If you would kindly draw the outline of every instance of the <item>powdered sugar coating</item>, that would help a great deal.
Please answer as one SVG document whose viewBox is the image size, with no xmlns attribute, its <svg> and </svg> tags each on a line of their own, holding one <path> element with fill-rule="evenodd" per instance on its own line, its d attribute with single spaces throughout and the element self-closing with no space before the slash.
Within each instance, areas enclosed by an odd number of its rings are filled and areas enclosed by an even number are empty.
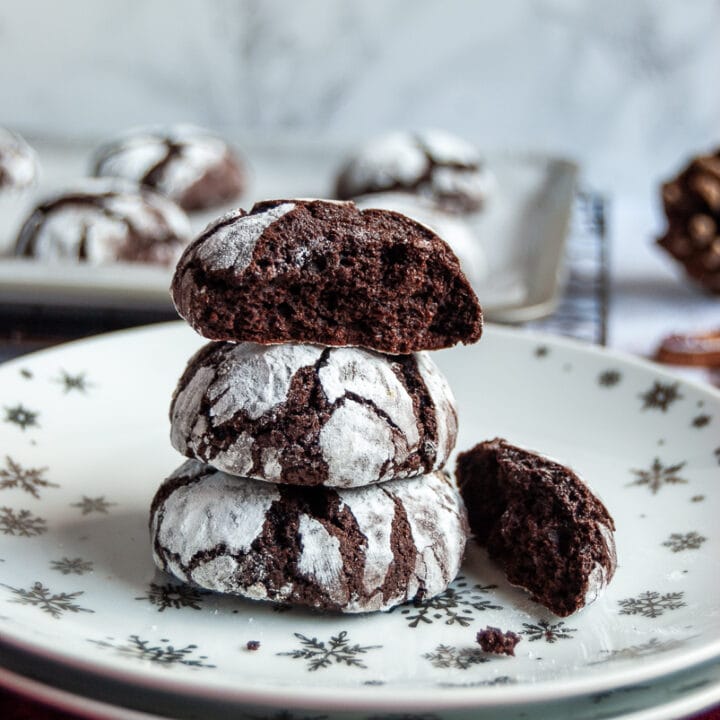
<svg viewBox="0 0 720 720">
<path fill-rule="evenodd" d="M 377 362 L 378 355 L 360 348 L 338 348 L 328 355 L 327 360 L 317 373 L 328 401 L 332 403 L 349 394 L 357 395 L 371 402 L 376 410 L 387 416 L 390 421 L 402 431 L 411 446 L 418 443 L 417 423 L 412 399 L 406 389 L 398 383 L 398 379 L 389 362 Z"/>
<path fill-rule="evenodd" d="M 416 353 L 417 367 L 434 401 L 434 406 L 438 431 L 437 436 L 437 451 L 439 456 L 448 458 L 454 447 L 458 426 L 458 420 L 455 399 L 451 387 L 427 352 Z"/>
<path fill-rule="evenodd" d="M 194 559 L 208 549 L 222 545 L 229 555 L 248 552 L 253 542 L 261 533 L 268 509 L 279 497 L 276 486 L 268 484 L 257 485 L 239 482 L 232 476 L 214 472 L 208 474 L 206 465 L 190 459 L 169 478 L 186 476 L 203 481 L 181 486 L 165 501 L 161 517 L 157 515 L 152 516 L 151 532 L 161 546 L 173 548 L 172 557 L 167 560 L 169 571 L 186 581 L 195 580 L 194 569 L 187 571 Z M 155 562 L 160 562 L 156 553 Z M 208 578 L 199 578 L 208 583 Z M 217 586 L 209 589 L 223 589 Z"/>
<path fill-rule="evenodd" d="M 407 216 L 429 228 L 448 244 L 456 255 L 465 274 L 474 284 L 486 278 L 488 270 L 486 256 L 479 238 L 473 232 L 470 226 L 459 217 L 445 212 L 428 198 L 405 192 L 381 192 L 360 196 L 353 201 L 362 210 L 374 208 L 395 211 Z"/>
<path fill-rule="evenodd" d="M 338 407 L 323 426 L 319 436 L 319 446 L 328 468 L 328 479 L 324 484 L 341 487 L 353 487 L 364 483 L 359 482 L 357 478 L 373 478 L 376 483 L 390 478 L 385 468 L 395 449 L 392 430 L 388 425 L 373 409 L 353 400 L 347 400 Z"/>
<path fill-rule="evenodd" d="M 277 220 L 295 207 L 295 203 L 282 203 L 263 212 L 239 215 L 230 213 L 224 217 L 229 220 L 233 218 L 232 222 L 225 223 L 219 222 L 207 233 L 205 242 L 199 245 L 196 250 L 198 259 L 205 263 L 210 270 L 233 270 L 234 274 L 240 275 L 250 263 L 257 242 L 268 227 Z"/>
<path fill-rule="evenodd" d="M 401 191 L 415 193 L 430 199 L 451 211 L 467 212 L 479 209 L 492 188 L 491 176 L 483 166 L 477 149 L 464 140 L 444 131 L 431 129 L 417 132 L 393 132 L 370 141 L 347 163 L 338 178 L 337 191 L 341 198 L 353 198 L 368 193 L 388 191 Z"/>
<path fill-rule="evenodd" d="M 177 125 L 168 127 L 156 127 L 135 129 L 98 149 L 93 160 L 93 174 L 98 177 L 117 177 L 148 185 L 184 206 L 188 192 L 208 175 L 229 163 L 231 168 L 226 187 L 220 187 L 220 194 L 229 198 L 238 196 L 240 179 L 239 161 L 227 143 L 208 131 L 191 125 Z M 204 206 L 209 207 L 217 203 L 213 201 Z"/>
<path fill-rule="evenodd" d="M 389 356 L 357 348 L 327 348 L 300 344 L 262 345 L 251 343 L 211 343 L 199 351 L 191 360 L 178 385 L 171 406 L 171 442 L 182 454 L 197 458 L 227 472 L 273 482 L 344 487 L 356 487 L 400 477 L 412 477 L 442 467 L 453 448 L 457 432 L 457 419 L 452 391 L 428 355 Z"/>
<path fill-rule="evenodd" d="M 35 182 L 38 172 L 38 162 L 36 153 L 21 136 L 4 128 L 0 127 L 0 191 L 9 190 L 22 190 L 29 187 Z"/>
<path fill-rule="evenodd" d="M 343 588 L 342 575 L 344 562 L 340 550 L 340 541 L 327 531 L 322 523 L 306 514 L 302 514 L 299 519 L 298 536 L 301 551 L 297 563 L 298 572 L 326 590 L 331 599 L 338 604 L 344 604 L 347 599 L 347 591 Z"/>
<path fill-rule="evenodd" d="M 385 610 L 419 595 L 426 599 L 442 592 L 457 574 L 468 537 L 465 508 L 453 482 L 442 473 L 433 473 L 411 481 L 393 481 L 377 486 L 355 490 L 310 489 L 301 491 L 283 486 L 269 485 L 245 478 L 232 477 L 200 463 L 190 460 L 161 486 L 152 507 L 151 530 L 156 565 L 181 579 L 214 590 L 262 600 L 290 602 L 352 613 Z M 276 544 L 279 533 L 283 538 L 282 545 Z"/>
<path fill-rule="evenodd" d="M 64 192 L 47 198 L 38 205 L 25 222 L 19 233 L 16 245 L 16 254 L 36 257 L 47 261 L 80 260 L 93 264 L 111 263 L 119 260 L 172 265 L 177 261 L 190 236 L 190 223 L 184 212 L 170 200 L 155 193 L 124 181 L 103 179 L 89 179 Z"/>
</svg>

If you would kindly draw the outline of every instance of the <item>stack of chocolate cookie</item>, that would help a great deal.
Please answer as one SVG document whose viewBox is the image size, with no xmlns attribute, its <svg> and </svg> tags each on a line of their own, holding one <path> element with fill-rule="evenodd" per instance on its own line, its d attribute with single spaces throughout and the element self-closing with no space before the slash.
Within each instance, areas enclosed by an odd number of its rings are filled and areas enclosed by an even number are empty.
<svg viewBox="0 0 720 720">
<path fill-rule="evenodd" d="M 172 444 L 190 459 L 160 486 L 152 505 L 151 524 L 155 563 L 185 581 L 220 592 L 345 612 L 384 610 L 402 602 L 440 593 L 457 573 L 468 534 L 465 509 L 454 482 L 441 470 L 456 442 L 457 416 L 451 389 L 429 356 L 421 351 L 478 341 L 482 324 L 480 307 L 450 248 L 430 229 L 396 212 L 360 209 L 351 202 L 280 200 L 257 204 L 248 214 L 240 209 L 214 222 L 189 246 L 178 264 L 171 291 L 179 313 L 201 334 L 212 341 L 194 355 L 180 379 L 171 404 Z"/>
</svg>

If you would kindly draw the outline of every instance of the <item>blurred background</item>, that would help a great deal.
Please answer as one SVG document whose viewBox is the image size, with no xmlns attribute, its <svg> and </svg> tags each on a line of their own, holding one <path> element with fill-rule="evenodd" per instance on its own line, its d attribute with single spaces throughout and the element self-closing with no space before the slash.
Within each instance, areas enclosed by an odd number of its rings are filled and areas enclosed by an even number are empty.
<svg viewBox="0 0 720 720">
<path fill-rule="evenodd" d="M 0 5 L 0 63 L 4 76 L 0 123 L 29 134 L 101 139 L 140 123 L 190 121 L 235 137 L 276 134 L 335 140 L 360 140 L 391 127 L 440 126 L 473 140 L 484 149 L 530 149 L 568 155 L 581 161 L 586 179 L 598 187 L 644 192 L 675 169 L 687 154 L 714 145 L 720 124 L 720 96 L 712 85 L 720 66 L 720 3 L 714 0 L 680 3 L 669 0 L 610 0 L 600 3 L 565 0 L 506 0 L 501 3 L 417 0 L 372 0 L 352 3 L 327 0 L 126 0 L 122 2 L 6 0 Z"/>
</svg>

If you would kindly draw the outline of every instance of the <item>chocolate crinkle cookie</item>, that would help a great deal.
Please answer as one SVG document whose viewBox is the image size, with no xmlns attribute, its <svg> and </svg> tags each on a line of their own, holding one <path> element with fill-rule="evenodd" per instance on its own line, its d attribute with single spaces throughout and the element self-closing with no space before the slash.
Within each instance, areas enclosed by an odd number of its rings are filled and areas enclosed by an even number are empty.
<svg viewBox="0 0 720 720">
<path fill-rule="evenodd" d="M 711 154 L 695 157 L 677 177 L 662 185 L 662 200 L 667 222 L 666 233 L 657 240 L 658 244 L 683 265 L 688 275 L 709 291 L 720 294 L 720 149 Z"/>
<path fill-rule="evenodd" d="M 22 137 L 0 126 L 0 192 L 7 190 L 21 190 L 27 188 L 33 184 L 37 178 L 38 168 L 37 155 Z"/>
<path fill-rule="evenodd" d="M 484 652 L 496 654 L 503 654 L 511 656 L 515 655 L 514 649 L 521 639 L 519 635 L 511 631 L 504 632 L 499 628 L 488 626 L 483 630 L 478 632 L 476 636 L 476 640 Z"/>
<path fill-rule="evenodd" d="M 223 343 L 209 343 L 192 358 L 175 391 L 170 411 L 172 445 L 181 453 L 204 461 L 226 472 L 278 483 L 351 487 L 426 474 L 443 466 L 454 446 L 457 432 L 457 416 L 452 391 L 427 353 L 390 356 L 358 348 L 329 348 L 313 345 L 266 345 Z"/>
<path fill-rule="evenodd" d="M 211 224 L 186 250 L 177 266 L 171 289 L 177 311 L 196 331 L 209 339 L 266 343 L 310 343 L 334 346 L 360 346 L 394 354 L 441 348 L 478 341 L 482 330 L 482 315 L 478 301 L 450 247 L 430 229 L 398 213 L 381 210 L 359 210 L 353 203 L 316 200 L 275 200 L 256 204 L 249 213 L 239 209 Z"/>
<path fill-rule="evenodd" d="M 246 175 L 242 162 L 232 147 L 209 131 L 189 125 L 178 125 L 168 127 L 137 129 L 99 148 L 93 159 L 93 175 L 100 177 L 120 177 L 137 182 L 169 197 L 186 210 L 191 211 L 215 207 L 237 199 L 245 189 Z"/>
<path fill-rule="evenodd" d="M 191 231 L 187 216 L 177 205 L 167 198 L 135 184 L 115 179 L 89 179 L 76 188 L 47 198 L 34 209 L 19 231 L 15 247 L 15 255 L 52 261 L 65 260 L 78 260 L 93 264 L 100 264 L 118 261 L 174 265 L 188 241 Z"/>
<path fill-rule="evenodd" d="M 336 194 L 338 198 L 349 199 L 366 194 L 391 191 L 409 192 L 428 198 L 447 211 L 465 213 L 479 210 L 483 205 L 494 184 L 493 177 L 484 166 L 477 149 L 469 143 L 440 129 L 416 132 L 396 131 L 370 141 L 345 164 L 336 181 Z"/>
<path fill-rule="evenodd" d="M 183 581 L 211 590 L 239 595 L 251 599 L 304 605 L 316 608 L 353 613 L 388 609 L 405 601 L 432 596 L 444 590 L 457 573 L 466 541 L 466 518 L 463 502 L 453 482 L 442 472 L 431 473 L 411 482 L 400 480 L 359 489 L 299 488 L 227 475 L 196 460 L 189 460 L 161 485 L 152 503 L 150 521 L 154 560 L 158 567 Z"/>
<path fill-rule="evenodd" d="M 543 456 L 512 445 L 501 438 L 481 443 L 458 457 L 456 475 L 468 512 L 471 530 L 480 545 L 487 547 L 490 556 L 502 566 L 510 582 L 529 591 L 534 599 L 559 616 L 567 616 L 595 600 L 613 576 L 616 566 L 613 520 L 604 505 L 575 473 L 568 468 Z"/>
</svg>

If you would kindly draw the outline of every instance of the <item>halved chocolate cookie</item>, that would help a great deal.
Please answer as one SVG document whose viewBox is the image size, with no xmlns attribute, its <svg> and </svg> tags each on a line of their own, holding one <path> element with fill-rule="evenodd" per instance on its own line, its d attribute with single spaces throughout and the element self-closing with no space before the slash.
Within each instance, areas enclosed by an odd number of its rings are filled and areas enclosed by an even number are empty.
<svg viewBox="0 0 720 720">
<path fill-rule="evenodd" d="M 457 417 L 453 394 L 428 354 L 389 356 L 357 348 L 324 348 L 319 346 L 290 344 L 265 346 L 252 343 L 209 343 L 191 359 L 175 391 L 170 411 L 172 445 L 181 453 L 204 461 L 228 473 L 279 483 L 355 487 L 424 474 L 443 466 L 454 446 L 457 432 Z"/>
<path fill-rule="evenodd" d="M 362 346 L 394 354 L 449 347 L 459 342 L 472 343 L 480 338 L 483 319 L 478 301 L 450 247 L 430 229 L 398 213 L 381 210 L 360 210 L 352 203 L 313 200 L 275 200 L 256 204 L 248 214 L 241 210 L 229 214 L 209 226 L 187 249 L 177 266 L 171 291 L 178 312 L 195 330 L 209 339 L 271 343 L 313 343 L 334 346 Z"/>
<path fill-rule="evenodd" d="M 566 616 L 595 600 L 613 576 L 617 564 L 613 534 L 614 522 L 604 505 L 575 473 L 565 466 L 496 438 L 479 444 L 469 451 L 459 455 L 456 473 L 461 492 L 467 505 L 471 529 L 478 543 L 487 547 L 490 556 L 501 564 L 510 582 L 528 590 L 534 599 L 560 616 Z"/>
<path fill-rule="evenodd" d="M 253 599 L 296 604 L 349 613 L 383 610 L 412 599 L 430 597 L 443 591 L 458 572 L 466 541 L 467 525 L 464 505 L 454 483 L 441 471 L 412 481 L 396 481 L 361 489 L 297 488 L 227 475 L 193 459 L 181 466 L 158 490 L 151 507 L 150 524 L 154 559 L 157 566 L 180 579 L 208 589 Z"/>
</svg>

